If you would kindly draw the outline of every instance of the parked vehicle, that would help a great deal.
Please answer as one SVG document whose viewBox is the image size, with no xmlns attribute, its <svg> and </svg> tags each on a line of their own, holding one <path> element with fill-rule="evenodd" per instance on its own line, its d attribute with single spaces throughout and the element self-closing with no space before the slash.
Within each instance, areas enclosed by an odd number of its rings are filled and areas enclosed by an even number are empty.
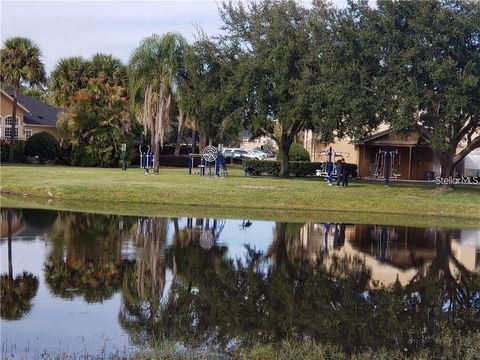
<svg viewBox="0 0 480 360">
<path fill-rule="evenodd" d="M 263 160 L 267 158 L 267 154 L 261 150 L 251 150 L 251 153 L 255 155 L 258 160 Z"/>
<path fill-rule="evenodd" d="M 248 150 L 240 148 L 224 148 L 222 153 L 225 159 L 232 159 L 230 158 L 237 159 L 261 159 L 261 155 L 253 153 L 251 150 Z"/>
</svg>

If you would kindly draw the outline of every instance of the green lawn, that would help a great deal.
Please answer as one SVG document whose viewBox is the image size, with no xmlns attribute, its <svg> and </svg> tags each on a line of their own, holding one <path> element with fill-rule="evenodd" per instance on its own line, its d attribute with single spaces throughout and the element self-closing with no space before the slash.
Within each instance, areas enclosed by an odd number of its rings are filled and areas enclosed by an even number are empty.
<svg viewBox="0 0 480 360">
<path fill-rule="evenodd" d="M 338 221 L 395 224 L 457 226 L 478 226 L 480 222 L 480 186 L 460 187 L 455 191 L 446 193 L 435 190 L 435 185 L 427 184 L 396 183 L 387 188 L 381 183 L 353 181 L 348 188 L 330 187 L 321 179 L 282 179 L 270 177 L 245 178 L 241 169 L 230 169 L 228 178 L 201 177 L 197 175 L 188 176 L 186 169 L 170 168 L 161 168 L 160 175 L 146 175 L 138 168 L 129 170 L 48 166 L 10 166 L 2 165 L 0 169 L 1 178 L 2 206 L 41 207 L 136 215 L 191 216 L 214 216 L 281 220 L 286 221 Z"/>
</svg>

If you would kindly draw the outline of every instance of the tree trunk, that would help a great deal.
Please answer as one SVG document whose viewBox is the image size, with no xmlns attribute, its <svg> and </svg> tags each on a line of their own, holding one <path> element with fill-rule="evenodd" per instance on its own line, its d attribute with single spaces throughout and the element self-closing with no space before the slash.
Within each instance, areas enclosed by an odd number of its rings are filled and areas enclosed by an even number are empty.
<svg viewBox="0 0 480 360">
<path fill-rule="evenodd" d="M 8 230 L 7 228 L 8 234 L 8 276 L 10 280 L 13 280 L 13 274 L 12 253 L 12 210 L 8 208 L 7 213 L 7 224 Z"/>
<path fill-rule="evenodd" d="M 199 143 L 199 153 L 202 154 L 203 154 L 204 149 L 206 146 L 206 135 L 202 132 L 200 132 Z"/>
<path fill-rule="evenodd" d="M 15 140 L 16 118 L 17 107 L 19 88 L 19 84 L 17 84 L 13 95 L 12 122 L 11 130 L 10 145 L 9 159 L 9 163 L 11 163 L 15 162 Z"/>
<path fill-rule="evenodd" d="M 183 139 L 183 135 L 185 126 L 185 117 L 182 110 L 181 109 L 178 118 L 178 128 L 176 145 L 174 153 L 175 157 L 176 156 L 180 155 L 181 144 Z"/>
<path fill-rule="evenodd" d="M 288 136 L 286 134 L 282 134 L 280 140 L 279 148 L 280 160 L 280 171 L 279 176 L 282 178 L 286 178 L 290 177 L 289 169 L 288 156 L 291 145 L 291 141 L 288 140 Z"/>
<path fill-rule="evenodd" d="M 197 153 L 195 152 L 196 148 L 196 123 L 195 119 L 193 119 L 192 124 L 192 131 L 191 144 L 192 148 L 191 149 L 191 153 Z"/>
<path fill-rule="evenodd" d="M 160 150 L 160 146 L 159 142 L 156 142 L 154 145 L 154 172 L 155 174 L 159 174 L 159 162 Z"/>
<path fill-rule="evenodd" d="M 441 165 L 440 183 L 438 184 L 438 188 L 443 191 L 450 191 L 455 189 L 454 182 L 454 173 L 455 165 L 453 162 L 453 155 L 447 152 L 443 152 L 438 155 Z"/>
<path fill-rule="evenodd" d="M 180 230 L 179 225 L 178 218 L 173 218 L 174 230 L 174 244 L 176 245 L 180 245 Z"/>
</svg>

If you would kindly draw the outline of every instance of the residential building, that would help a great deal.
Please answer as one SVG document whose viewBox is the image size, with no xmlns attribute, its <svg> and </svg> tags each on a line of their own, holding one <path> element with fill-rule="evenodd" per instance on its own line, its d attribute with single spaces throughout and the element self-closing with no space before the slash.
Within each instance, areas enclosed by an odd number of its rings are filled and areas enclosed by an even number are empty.
<svg viewBox="0 0 480 360">
<path fill-rule="evenodd" d="M 414 130 L 403 136 L 391 134 L 388 125 L 384 124 L 376 132 L 357 141 L 353 141 L 348 138 L 336 141 L 330 144 L 324 144 L 316 140 L 314 133 L 310 130 L 305 131 L 303 135 L 303 144 L 309 153 L 312 162 L 327 162 L 329 148 L 332 148 L 335 155 L 333 161 L 344 158 L 346 162 L 357 164 L 358 168 L 358 176 L 364 178 L 384 177 L 377 174 L 383 159 L 380 153 L 388 148 L 396 153 L 392 158 L 392 176 L 397 179 L 404 180 L 432 180 L 441 173 L 441 166 L 440 161 L 428 145 L 420 130 Z M 480 172 L 480 157 L 475 151 L 467 156 L 466 160 L 459 164 L 456 169 L 457 176 L 478 176 Z M 459 146 L 458 152 L 464 147 Z"/>
<path fill-rule="evenodd" d="M 21 140 L 25 140 L 34 134 L 40 132 L 45 131 L 51 134 L 59 140 L 67 136 L 59 132 L 56 128 L 57 118 L 61 111 L 61 109 L 40 101 L 35 98 L 21 94 L 18 94 L 15 129 L 15 138 Z M 3 90 L 0 90 L 1 95 L 0 110 L 0 139 L 10 139 L 14 121 L 12 114 L 13 112 L 13 100 L 12 96 Z"/>
</svg>

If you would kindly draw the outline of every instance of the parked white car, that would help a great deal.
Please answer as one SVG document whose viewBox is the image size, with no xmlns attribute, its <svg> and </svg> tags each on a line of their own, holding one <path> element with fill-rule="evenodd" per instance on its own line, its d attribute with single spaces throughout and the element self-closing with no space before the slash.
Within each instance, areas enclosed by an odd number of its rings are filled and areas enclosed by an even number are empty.
<svg viewBox="0 0 480 360">
<path fill-rule="evenodd" d="M 267 158 L 267 154 L 260 150 L 250 150 L 251 153 L 259 160 L 263 160 Z"/>
<path fill-rule="evenodd" d="M 254 159 L 261 160 L 265 158 L 260 154 L 258 154 L 251 150 L 249 150 L 241 148 L 224 148 L 222 153 L 225 158 L 227 159 L 231 158 L 238 159 Z"/>
</svg>

